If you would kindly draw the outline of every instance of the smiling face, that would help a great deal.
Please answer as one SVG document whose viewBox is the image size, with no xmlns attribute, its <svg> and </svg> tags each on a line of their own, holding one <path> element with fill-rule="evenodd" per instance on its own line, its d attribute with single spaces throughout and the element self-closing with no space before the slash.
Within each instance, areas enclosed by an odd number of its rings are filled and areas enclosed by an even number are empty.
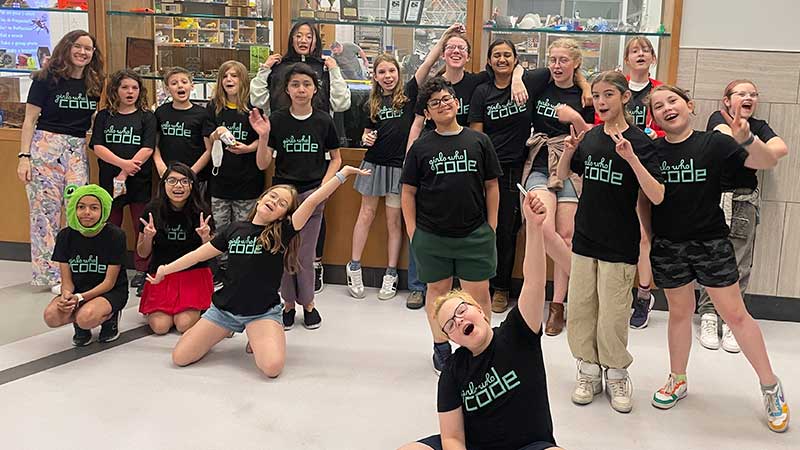
<svg viewBox="0 0 800 450">
<path fill-rule="evenodd" d="M 389 93 L 393 91 L 399 82 L 399 73 L 397 67 L 392 62 L 384 61 L 378 64 L 375 70 L 374 79 L 384 91 L 384 93 Z"/>
<path fill-rule="evenodd" d="M 288 82 L 286 89 L 293 105 L 300 106 L 310 104 L 317 89 L 313 79 L 309 76 L 304 74 L 292 74 Z"/>
<path fill-rule="evenodd" d="M 239 90 L 239 86 L 241 82 L 238 72 L 235 68 L 231 67 L 224 74 L 222 80 L 222 84 L 225 94 L 230 97 L 238 95 Z"/>
<path fill-rule="evenodd" d="M 437 314 L 436 318 L 440 327 L 447 335 L 449 339 L 459 345 L 472 350 L 480 348 L 490 336 L 491 328 L 483 312 L 479 306 L 468 302 L 457 296 L 453 296 L 442 305 Z"/>
<path fill-rule="evenodd" d="M 176 73 L 167 79 L 167 89 L 172 99 L 182 103 L 188 101 L 193 88 L 193 84 L 191 79 L 186 73 Z"/>
<path fill-rule="evenodd" d="M 256 209 L 255 219 L 263 223 L 270 223 L 284 218 L 287 214 L 292 203 L 292 192 L 287 189 L 279 187 L 275 187 L 266 192 L 257 202 Z"/>
<path fill-rule="evenodd" d="M 292 36 L 292 44 L 296 53 L 307 56 L 311 54 L 315 46 L 315 36 L 309 25 L 302 25 L 297 28 Z"/>
<path fill-rule="evenodd" d="M 469 46 L 466 40 L 457 36 L 453 36 L 448 39 L 444 46 L 443 58 L 447 66 L 456 69 L 463 69 L 466 64 L 469 60 L 470 54 Z"/>
<path fill-rule="evenodd" d="M 650 104 L 653 117 L 657 124 L 669 135 L 679 135 L 691 128 L 690 114 L 693 110 L 695 104 L 691 101 L 688 101 L 678 94 L 669 90 L 656 90 L 651 95 Z"/>
<path fill-rule="evenodd" d="M 643 72 L 647 72 L 654 63 L 655 65 L 656 59 L 652 47 L 639 43 L 633 43 L 627 50 L 627 54 L 625 58 L 625 63 L 632 71 Z"/>
<path fill-rule="evenodd" d="M 489 63 L 496 75 L 497 74 L 502 74 L 509 75 L 512 73 L 517 61 L 514 51 L 508 44 L 502 43 L 495 46 L 491 51 Z"/>
<path fill-rule="evenodd" d="M 604 122 L 612 122 L 621 115 L 623 115 L 624 104 L 630 100 L 631 94 L 627 90 L 623 95 L 616 86 L 606 81 L 597 81 L 592 86 L 592 95 L 594 107 L 600 119 Z"/>
<path fill-rule="evenodd" d="M 120 102 L 120 107 L 134 107 L 139 97 L 140 89 L 139 83 L 135 80 L 128 78 L 123 78 L 120 83 L 120 85 L 117 90 L 117 94 Z"/>
<path fill-rule="evenodd" d="M 76 214 L 80 224 L 84 227 L 89 228 L 95 225 L 100 219 L 102 215 L 102 206 L 100 200 L 96 197 L 92 195 L 85 195 L 77 201 Z"/>
<path fill-rule="evenodd" d="M 75 40 L 75 41 L 70 49 L 70 63 L 77 68 L 82 68 L 87 66 L 91 62 L 95 48 L 92 39 L 88 36 L 82 36 Z"/>
<path fill-rule="evenodd" d="M 185 175 L 175 171 L 170 171 L 164 179 L 165 186 L 165 190 L 167 197 L 174 206 L 182 205 L 189 199 L 193 187 L 190 178 Z"/>
<path fill-rule="evenodd" d="M 572 82 L 577 65 L 577 61 L 570 55 L 570 51 L 565 48 L 555 47 L 550 49 L 548 60 L 548 67 L 555 83 L 560 84 L 568 84 Z"/>
<path fill-rule="evenodd" d="M 727 97 L 723 98 L 723 103 L 733 117 L 736 108 L 741 108 L 741 117 L 748 119 L 753 116 L 758 104 L 759 95 L 756 86 L 751 83 L 746 82 L 737 84 L 730 89 L 730 93 Z"/>
<path fill-rule="evenodd" d="M 455 98 L 454 94 L 447 90 L 442 90 L 431 95 L 426 105 L 426 113 L 436 124 L 445 124 L 449 123 L 455 119 L 459 106 L 459 102 L 457 98 Z"/>
</svg>

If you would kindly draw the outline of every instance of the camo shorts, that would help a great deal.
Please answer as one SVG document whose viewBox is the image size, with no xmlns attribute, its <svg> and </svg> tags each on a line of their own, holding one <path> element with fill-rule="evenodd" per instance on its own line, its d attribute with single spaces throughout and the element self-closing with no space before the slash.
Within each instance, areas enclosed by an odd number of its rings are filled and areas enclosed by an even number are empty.
<svg viewBox="0 0 800 450">
<path fill-rule="evenodd" d="M 690 283 L 695 280 L 702 286 L 716 288 L 731 286 L 739 280 L 739 275 L 733 245 L 727 238 L 701 241 L 695 240 L 680 242 L 672 242 L 663 238 L 656 237 L 653 241 L 650 256 L 654 280 L 658 287 L 667 289 L 680 287 Z"/>
</svg>

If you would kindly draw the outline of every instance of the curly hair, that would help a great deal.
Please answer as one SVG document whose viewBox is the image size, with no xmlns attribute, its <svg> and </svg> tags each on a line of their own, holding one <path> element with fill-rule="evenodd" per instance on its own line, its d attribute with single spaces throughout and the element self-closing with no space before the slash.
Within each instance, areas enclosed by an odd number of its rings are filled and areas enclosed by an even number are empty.
<svg viewBox="0 0 800 450">
<path fill-rule="evenodd" d="M 105 78 L 103 57 L 94 36 L 83 30 L 73 30 L 62 37 L 55 47 L 51 56 L 46 64 L 42 68 L 31 75 L 32 79 L 43 82 L 50 79 L 54 85 L 59 81 L 71 79 L 70 72 L 75 68 L 71 61 L 70 52 L 78 39 L 85 36 L 91 39 L 93 47 L 92 58 L 89 63 L 84 69 L 83 75 L 87 96 L 98 97 L 102 94 Z"/>
<path fill-rule="evenodd" d="M 103 104 L 100 109 L 107 108 L 112 114 L 117 112 L 120 104 L 120 99 L 118 91 L 122 83 L 126 78 L 134 81 L 139 85 L 139 94 L 137 99 L 135 105 L 138 110 L 150 110 L 150 105 L 147 90 L 141 77 L 136 73 L 129 69 L 122 69 L 112 74 L 107 83 Z"/>
</svg>

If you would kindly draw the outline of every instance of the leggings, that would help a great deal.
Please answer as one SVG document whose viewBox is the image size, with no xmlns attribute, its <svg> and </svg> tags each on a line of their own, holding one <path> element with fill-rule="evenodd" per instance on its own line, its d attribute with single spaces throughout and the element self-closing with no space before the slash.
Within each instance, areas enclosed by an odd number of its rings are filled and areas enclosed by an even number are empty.
<svg viewBox="0 0 800 450">
<path fill-rule="evenodd" d="M 280 291 L 283 299 L 288 302 L 298 303 L 305 306 L 314 301 L 315 275 L 313 264 L 317 242 L 320 231 L 324 208 L 324 202 L 317 206 L 298 236 L 301 240 L 298 257 L 299 269 L 296 274 L 290 274 L 285 271 L 282 278 Z M 298 202 L 301 203 L 316 190 L 312 189 L 298 195 Z"/>
</svg>

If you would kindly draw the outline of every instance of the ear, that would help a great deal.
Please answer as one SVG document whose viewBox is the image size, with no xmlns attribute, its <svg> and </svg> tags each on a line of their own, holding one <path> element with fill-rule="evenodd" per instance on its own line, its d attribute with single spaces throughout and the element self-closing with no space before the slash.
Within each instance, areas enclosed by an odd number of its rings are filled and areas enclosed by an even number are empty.
<svg viewBox="0 0 800 450">
<path fill-rule="evenodd" d="M 631 99 L 632 98 L 632 94 L 630 90 L 627 90 L 622 96 L 622 102 L 623 104 L 627 104 Z"/>
<path fill-rule="evenodd" d="M 725 109 L 729 110 L 731 108 L 732 104 L 732 103 L 729 97 L 725 96 L 727 97 L 723 97 L 722 102 L 725 107 Z"/>
<path fill-rule="evenodd" d="M 694 100 L 691 100 L 687 102 L 687 103 L 690 113 L 694 114 L 695 112 L 695 104 Z"/>
</svg>

